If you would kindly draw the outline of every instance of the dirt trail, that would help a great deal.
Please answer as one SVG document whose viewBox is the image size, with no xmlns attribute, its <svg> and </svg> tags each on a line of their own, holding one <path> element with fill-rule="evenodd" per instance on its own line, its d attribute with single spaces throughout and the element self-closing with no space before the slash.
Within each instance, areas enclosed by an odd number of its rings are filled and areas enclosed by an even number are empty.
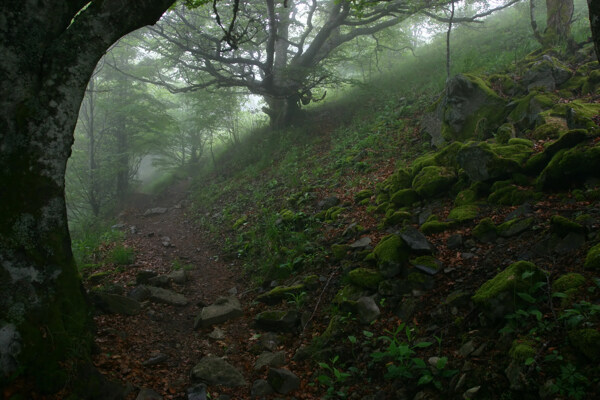
<svg viewBox="0 0 600 400">
<path fill-rule="evenodd" d="M 246 372 L 247 380 L 252 383 L 248 366 L 252 365 L 252 357 L 246 353 L 245 344 L 252 336 L 249 326 L 251 316 L 247 315 L 219 326 L 226 332 L 226 338 L 217 342 L 207 338 L 212 329 L 193 330 L 194 319 L 203 305 L 212 303 L 217 297 L 246 290 L 245 284 L 232 267 L 218 259 L 216 249 L 211 247 L 208 233 L 200 230 L 192 220 L 187 197 L 190 181 L 183 181 L 170 188 L 160 196 L 137 195 L 120 217 L 126 232 L 125 245 L 135 248 L 136 259 L 134 265 L 128 266 L 111 275 L 111 283 L 128 291 L 135 287 L 136 275 L 143 270 L 150 270 L 162 274 L 168 273 L 178 266 L 187 271 L 187 281 L 182 285 L 172 284 L 170 289 L 184 295 L 189 301 L 186 306 L 181 307 L 145 302 L 141 313 L 134 316 L 125 316 L 112 314 L 96 316 L 98 353 L 94 356 L 94 362 L 103 373 L 128 384 L 131 390 L 129 398 L 135 398 L 140 388 L 150 388 L 167 399 L 185 399 L 187 389 L 193 385 L 189 380 L 190 371 L 200 358 L 207 355 L 228 356 L 231 363 Z M 144 216 L 144 211 L 157 207 L 167 208 L 166 213 Z M 235 398 L 245 398 L 249 392 L 248 386 L 244 395 L 225 391 Z M 248 299 L 241 297 L 242 306 L 247 309 Z"/>
</svg>

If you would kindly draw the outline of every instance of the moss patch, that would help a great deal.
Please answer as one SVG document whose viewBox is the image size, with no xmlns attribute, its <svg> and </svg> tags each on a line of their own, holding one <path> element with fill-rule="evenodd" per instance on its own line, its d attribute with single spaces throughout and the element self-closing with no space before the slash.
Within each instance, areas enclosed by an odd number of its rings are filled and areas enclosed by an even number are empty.
<svg viewBox="0 0 600 400">
<path fill-rule="evenodd" d="M 379 284 L 383 280 L 383 276 L 377 271 L 372 269 L 364 268 L 357 268 L 351 271 L 350 271 L 348 275 L 350 282 L 356 286 L 362 287 L 368 289 L 376 290 Z"/>
<path fill-rule="evenodd" d="M 584 265 L 585 268 L 588 269 L 596 270 L 600 270 L 600 243 L 594 246 L 588 251 Z"/>
<path fill-rule="evenodd" d="M 569 273 L 562 275 L 554 281 L 552 286 L 553 292 L 560 292 L 564 293 L 571 289 L 575 289 L 579 288 L 584 285 L 585 281 L 585 277 L 578 273 Z"/>
<path fill-rule="evenodd" d="M 530 358 L 534 357 L 537 353 L 535 346 L 535 342 L 528 340 L 524 341 L 517 340 L 513 341 L 513 342 L 509 352 L 510 357 L 514 360 L 521 363 Z"/>
<path fill-rule="evenodd" d="M 479 208 L 474 205 L 465 205 L 459 206 L 451 210 L 447 218 L 454 221 L 461 222 L 472 220 L 476 218 L 479 213 Z"/>
<path fill-rule="evenodd" d="M 354 197 L 355 202 L 358 203 L 362 202 L 363 200 L 367 200 L 371 198 L 373 195 L 374 194 L 372 190 L 368 189 L 366 189 L 357 193 Z"/>
<path fill-rule="evenodd" d="M 413 188 L 422 198 L 431 198 L 445 193 L 452 185 L 456 180 L 455 174 L 450 170 L 444 167 L 433 166 L 429 166 L 422 169 L 415 177 L 412 183 Z"/>
<path fill-rule="evenodd" d="M 561 189 L 566 188 L 576 183 L 584 181 L 587 177 L 600 177 L 600 147 L 588 147 L 580 145 L 571 149 L 564 149 L 555 154 L 551 160 L 538 177 L 537 184 L 541 189 Z"/>
<path fill-rule="evenodd" d="M 583 226 L 562 216 L 558 215 L 552 216 L 550 221 L 552 230 L 560 236 L 562 237 L 566 236 L 569 232 L 580 233 L 585 233 L 585 230 Z"/>
<path fill-rule="evenodd" d="M 485 242 L 490 242 L 496 239 L 497 235 L 497 227 L 490 218 L 483 218 L 479 223 L 472 231 L 472 236 L 480 241 Z"/>
<path fill-rule="evenodd" d="M 429 235 L 443 232 L 451 228 L 454 225 L 450 222 L 446 222 L 438 221 L 436 216 L 435 218 L 431 218 L 420 227 L 421 230 L 424 234 Z"/>
<path fill-rule="evenodd" d="M 300 293 L 305 287 L 302 283 L 297 285 L 289 286 L 278 286 L 274 288 L 268 292 L 262 294 L 256 297 L 256 300 L 268 304 L 275 304 L 283 300 L 290 295 Z"/>
<path fill-rule="evenodd" d="M 510 237 L 515 236 L 527 230 L 532 226 L 534 221 L 533 216 L 528 218 L 520 219 L 515 219 L 505 222 L 501 224 L 497 227 L 497 232 L 499 236 L 507 238 Z"/>
<path fill-rule="evenodd" d="M 399 235 L 393 234 L 383 238 L 373 251 L 379 270 L 384 277 L 390 277 L 398 274 L 408 259 L 409 253 L 409 249 L 408 247 Z"/>
<path fill-rule="evenodd" d="M 401 189 L 392 195 L 390 199 L 391 203 L 398 207 L 402 207 L 409 206 L 418 201 L 419 201 L 419 197 L 416 191 L 412 189 Z"/>
<path fill-rule="evenodd" d="M 526 292 L 529 287 L 534 283 L 542 279 L 543 275 L 542 271 L 532 263 L 524 261 L 519 261 L 512 264 L 493 278 L 482 285 L 471 298 L 477 304 L 487 304 L 499 295 L 503 293 L 509 293 Z M 532 274 L 528 277 L 523 277 L 526 276 Z"/>
<path fill-rule="evenodd" d="M 600 333 L 598 330 L 591 328 L 587 328 L 570 331 L 568 334 L 568 338 L 571 344 L 584 355 L 592 361 L 600 361 Z"/>
</svg>

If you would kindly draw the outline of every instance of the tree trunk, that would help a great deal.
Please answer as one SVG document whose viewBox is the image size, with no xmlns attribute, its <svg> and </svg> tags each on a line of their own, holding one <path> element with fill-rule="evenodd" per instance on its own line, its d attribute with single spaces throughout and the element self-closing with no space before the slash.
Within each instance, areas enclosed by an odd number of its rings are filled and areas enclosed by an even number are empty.
<svg viewBox="0 0 600 400">
<path fill-rule="evenodd" d="M 591 28 L 592 35 L 595 47 L 596 56 L 600 62 L 600 2 L 596 0 L 588 0 L 589 17 Z"/>
<path fill-rule="evenodd" d="M 549 45 L 554 45 L 564 43 L 571 45 L 572 40 L 571 29 L 571 25 L 574 9 L 574 5 L 573 0 L 546 0 L 547 14 L 547 24 L 544 39 Z"/>
<path fill-rule="evenodd" d="M 268 105 L 268 109 L 264 110 L 269 115 L 271 128 L 276 129 L 284 128 L 290 125 L 300 112 L 300 107 L 298 103 L 298 96 L 292 96 L 287 98 L 265 97 L 265 100 Z"/>
<path fill-rule="evenodd" d="M 90 309 L 85 298 L 71 250 L 64 196 L 64 174 L 73 141 L 73 132 L 86 86 L 96 64 L 108 47 L 124 34 L 157 20 L 173 0 L 152 0 L 141 2 L 125 2 L 114 0 L 89 2 L 85 0 L 61 1 L 45 1 L 23 0 L 0 3 L 0 143 L 0 278 L 0 387 L 6 388 L 16 379 L 24 380 L 27 392 L 53 392 L 64 387 L 65 382 L 73 379 L 80 365 L 73 360 L 88 358 L 91 344 Z M 90 382 L 77 382 L 85 388 Z"/>
</svg>

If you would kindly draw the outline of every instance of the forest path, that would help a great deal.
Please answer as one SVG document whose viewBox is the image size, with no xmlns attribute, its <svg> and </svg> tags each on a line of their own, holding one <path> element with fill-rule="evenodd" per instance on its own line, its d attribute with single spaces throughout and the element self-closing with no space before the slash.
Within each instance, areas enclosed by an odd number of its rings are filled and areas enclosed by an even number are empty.
<svg viewBox="0 0 600 400">
<path fill-rule="evenodd" d="M 165 399 L 187 399 L 187 391 L 194 385 L 190 381 L 190 371 L 202 357 L 209 355 L 223 357 L 243 372 L 248 383 L 252 382 L 254 356 L 247 352 L 248 344 L 257 337 L 250 328 L 252 321 L 247 309 L 249 300 L 243 296 L 246 284 L 239 273 L 218 258 L 218 250 L 211 246 L 216 240 L 209 240 L 211 233 L 203 231 L 193 222 L 189 206 L 190 180 L 185 180 L 172 186 L 159 196 L 134 195 L 130 204 L 120 216 L 122 227 L 126 232 L 124 245 L 135 249 L 135 264 L 117 268 L 111 274 L 111 284 L 125 289 L 123 294 L 130 293 L 136 286 L 136 278 L 141 271 L 150 271 L 159 275 L 166 275 L 175 270 L 184 270 L 187 278 L 181 285 L 171 282 L 165 288 L 184 295 L 189 302 L 183 307 L 148 301 L 142 302 L 142 311 L 136 315 L 101 314 L 95 317 L 97 328 L 96 341 L 100 351 L 94 356 L 94 363 L 104 374 L 129 386 L 130 392 L 128 399 L 154 399 L 155 397 L 138 397 L 140 389 L 150 389 Z M 219 325 L 226 335 L 218 340 L 208 339 L 213 327 L 194 330 L 194 320 L 203 306 L 210 304 L 219 297 L 237 294 L 245 311 L 243 316 Z M 249 398 L 249 386 L 241 389 L 222 389 L 233 398 Z M 220 390 L 210 387 L 213 398 Z M 151 209 L 157 212 L 145 215 Z"/>
</svg>

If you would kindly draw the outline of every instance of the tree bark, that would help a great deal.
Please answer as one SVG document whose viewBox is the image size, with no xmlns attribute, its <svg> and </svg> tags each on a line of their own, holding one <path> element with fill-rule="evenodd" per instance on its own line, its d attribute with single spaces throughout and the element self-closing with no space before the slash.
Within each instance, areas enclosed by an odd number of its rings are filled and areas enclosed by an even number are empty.
<svg viewBox="0 0 600 400">
<path fill-rule="evenodd" d="M 85 88 L 97 62 L 111 44 L 126 33 L 145 25 L 154 23 L 174 0 L 123 1 L 117 0 L 93 1 L 82 0 L 54 1 L 20 0 L 0 2 L 0 140 L 0 277 L 0 387 L 6 387 L 17 379 L 26 381 L 23 386 L 32 392 L 55 392 L 77 373 L 77 364 L 71 360 L 88 358 L 91 344 L 90 312 L 71 251 L 64 196 L 64 174 L 73 141 L 73 133 Z"/>
<path fill-rule="evenodd" d="M 550 45 L 554 45 L 562 43 L 570 44 L 572 42 L 571 25 L 574 9 L 574 5 L 573 0 L 546 0 L 547 16 L 547 24 L 544 38 Z"/>
<path fill-rule="evenodd" d="M 588 0 L 589 17 L 591 28 L 592 35 L 593 39 L 597 58 L 600 62 L 600 2 L 597 0 Z"/>
</svg>

